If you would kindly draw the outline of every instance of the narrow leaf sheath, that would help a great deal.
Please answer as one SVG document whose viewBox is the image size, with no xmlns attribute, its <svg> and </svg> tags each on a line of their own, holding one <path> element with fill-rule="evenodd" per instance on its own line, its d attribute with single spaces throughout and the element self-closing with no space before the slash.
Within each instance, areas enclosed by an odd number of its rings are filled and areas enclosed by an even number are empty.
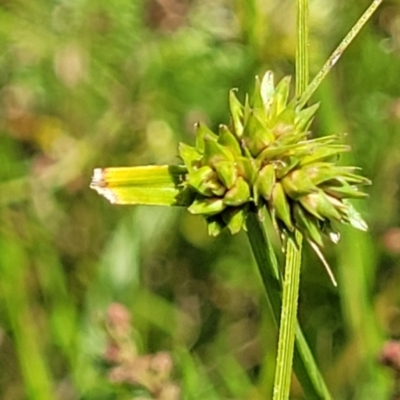
<svg viewBox="0 0 400 400">
<path fill-rule="evenodd" d="M 175 165 L 164 165 L 160 166 L 117 167 L 109 168 L 95 168 L 90 187 L 114 204 L 128 205 L 131 204 L 171 206 L 188 206 L 192 200 L 192 194 L 181 185 L 188 170 L 183 166 Z"/>
</svg>

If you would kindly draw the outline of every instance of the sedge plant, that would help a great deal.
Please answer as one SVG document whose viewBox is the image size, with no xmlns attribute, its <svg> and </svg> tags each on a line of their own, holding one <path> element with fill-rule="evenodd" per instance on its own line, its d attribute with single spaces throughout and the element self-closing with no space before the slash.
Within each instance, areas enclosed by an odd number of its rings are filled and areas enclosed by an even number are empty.
<svg viewBox="0 0 400 400">
<path fill-rule="evenodd" d="M 310 128 L 319 104 L 307 104 L 321 82 L 382 1 L 375 0 L 361 17 L 312 81 L 308 84 L 307 0 L 297 0 L 297 46 L 294 96 L 290 96 L 291 78 L 286 76 L 276 84 L 273 71 L 268 71 L 261 77 L 256 77 L 253 92 L 240 102 L 235 88 L 229 94 L 230 122 L 219 126 L 218 132 L 214 132 L 202 123 L 196 125 L 196 141 L 194 145 L 181 143 L 179 147 L 180 165 L 141 166 L 135 167 L 99 168 L 94 171 L 91 187 L 114 204 L 142 204 L 186 207 L 189 212 L 205 218 L 210 236 L 217 236 L 224 228 L 235 234 L 244 229 L 247 233 L 265 290 L 266 297 L 279 330 L 279 335 L 273 400 L 289 399 L 292 365 L 307 399 L 332 399 L 297 322 L 297 308 L 302 247 L 303 241 L 310 245 L 325 267 L 334 285 L 336 281 L 323 255 L 325 239 L 337 244 L 340 237 L 339 230 L 340 224 L 347 224 L 364 232 L 368 226 L 351 204 L 350 200 L 366 197 L 361 186 L 371 184 L 368 179 L 360 175 L 358 167 L 337 165 L 339 155 L 351 149 L 341 141 L 343 136 L 339 134 L 317 138 L 311 137 Z M 262 221 L 268 215 L 281 240 L 286 259 L 284 267 L 279 265 Z"/>
</svg>

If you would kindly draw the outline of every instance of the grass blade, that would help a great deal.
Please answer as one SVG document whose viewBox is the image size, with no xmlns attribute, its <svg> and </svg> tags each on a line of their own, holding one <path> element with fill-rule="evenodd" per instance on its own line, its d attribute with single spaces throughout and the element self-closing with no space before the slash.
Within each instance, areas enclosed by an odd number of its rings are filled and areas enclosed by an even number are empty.
<svg viewBox="0 0 400 400">
<path fill-rule="evenodd" d="M 166 165 L 160 166 L 117 167 L 113 168 L 99 168 L 95 169 L 90 187 L 109 200 L 111 203 L 125 205 L 131 204 L 171 206 L 174 205 L 181 206 L 185 206 L 189 204 L 190 194 L 182 185 L 183 179 L 186 172 L 186 168 L 182 166 Z"/>
<path fill-rule="evenodd" d="M 283 298 L 281 312 L 278 347 L 277 362 L 275 375 L 273 400 L 285 400 L 289 398 L 295 338 L 296 331 L 297 311 L 299 289 L 300 277 L 301 251 L 298 247 L 303 236 L 297 231 L 295 237 L 296 243 L 289 239 L 286 251 L 287 253 L 283 286 Z"/>
<path fill-rule="evenodd" d="M 247 220 L 247 232 L 252 251 L 255 258 L 264 288 L 265 295 L 269 304 L 274 322 L 278 327 L 281 305 L 281 281 L 278 263 L 272 246 L 266 235 L 265 229 L 255 213 L 250 213 Z M 297 323 L 295 338 L 294 358 L 293 363 L 295 373 L 301 384 L 306 398 L 312 400 L 331 400 L 332 398 L 311 352 L 299 324 Z"/>
<path fill-rule="evenodd" d="M 383 0 L 374 0 L 352 28 L 351 29 L 339 45 L 334 51 L 325 63 L 319 72 L 308 86 L 306 90 L 302 94 L 300 98 L 299 105 L 301 107 L 303 107 L 311 97 L 332 68 L 337 62 L 344 52 L 376 10 Z"/>
</svg>

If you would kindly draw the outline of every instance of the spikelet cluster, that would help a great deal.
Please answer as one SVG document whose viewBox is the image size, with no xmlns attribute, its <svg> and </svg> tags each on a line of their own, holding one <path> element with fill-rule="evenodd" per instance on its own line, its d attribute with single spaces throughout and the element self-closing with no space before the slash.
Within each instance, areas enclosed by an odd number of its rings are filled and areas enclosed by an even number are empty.
<svg viewBox="0 0 400 400">
<path fill-rule="evenodd" d="M 230 126 L 220 125 L 218 135 L 202 124 L 196 125 L 196 143 L 194 147 L 180 143 L 179 153 L 187 169 L 185 185 L 195 192 L 194 200 L 188 209 L 191 213 L 205 216 L 210 234 L 216 236 L 226 226 L 233 234 L 245 227 L 246 214 L 252 209 L 267 209 L 278 232 L 286 237 L 298 229 L 314 247 L 322 248 L 324 235 L 336 243 L 339 237 L 335 229 L 335 223 L 346 223 L 365 231 L 367 225 L 346 199 L 366 197 L 358 186 L 368 184 L 369 180 L 357 174 L 357 168 L 337 165 L 338 155 L 349 150 L 347 145 L 339 143 L 340 137 L 335 135 L 314 139 L 310 138 L 309 128 L 318 106 L 299 108 L 294 101 L 289 101 L 290 77 L 283 78 L 275 87 L 272 72 L 267 72 L 261 80 L 257 78 L 254 93 L 242 103 L 237 99 L 235 90 L 231 91 L 229 97 L 231 120 Z"/>
</svg>

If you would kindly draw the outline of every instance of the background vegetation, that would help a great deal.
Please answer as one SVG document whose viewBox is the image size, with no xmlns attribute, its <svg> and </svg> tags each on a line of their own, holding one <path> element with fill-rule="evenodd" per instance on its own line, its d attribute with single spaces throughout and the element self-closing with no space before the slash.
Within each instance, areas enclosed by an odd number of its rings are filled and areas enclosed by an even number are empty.
<svg viewBox="0 0 400 400">
<path fill-rule="evenodd" d="M 0 11 L 0 400 L 80 399 L 84 400 L 140 398 L 134 386 L 116 382 L 108 363 L 109 334 L 104 326 L 106 311 L 112 303 L 123 303 L 132 315 L 133 338 L 141 355 L 167 351 L 173 356 L 174 372 L 171 379 L 181 388 L 184 399 L 269 399 L 273 379 L 276 337 L 245 233 L 231 237 L 228 232 L 214 240 L 207 236 L 205 222 L 183 210 L 152 207 L 113 207 L 88 188 L 93 167 L 177 163 L 178 141 L 193 142 L 194 122 L 201 120 L 213 127 L 228 120 L 227 92 L 237 86 L 242 94 L 252 87 L 254 76 L 272 68 L 278 78 L 294 73 L 295 29 L 295 2 L 290 0 L 138 0 L 100 1 L 1 0 Z M 306 336 L 335 399 L 389 399 L 394 385 L 393 375 L 376 361 L 385 340 L 400 337 L 400 193 L 400 0 L 386 1 L 352 45 L 313 98 L 322 103 L 313 128 L 315 136 L 347 131 L 345 139 L 353 148 L 351 164 L 362 166 L 364 174 L 373 180 L 369 199 L 358 206 L 371 227 L 368 234 L 343 229 L 341 244 L 327 247 L 326 253 L 340 283 L 334 288 L 316 257 L 306 250 L 303 265 L 299 311 Z M 370 1 L 311 1 L 310 40 L 311 69 L 314 74 Z M 293 383 L 293 399 L 302 399 L 300 387 Z"/>
</svg>

